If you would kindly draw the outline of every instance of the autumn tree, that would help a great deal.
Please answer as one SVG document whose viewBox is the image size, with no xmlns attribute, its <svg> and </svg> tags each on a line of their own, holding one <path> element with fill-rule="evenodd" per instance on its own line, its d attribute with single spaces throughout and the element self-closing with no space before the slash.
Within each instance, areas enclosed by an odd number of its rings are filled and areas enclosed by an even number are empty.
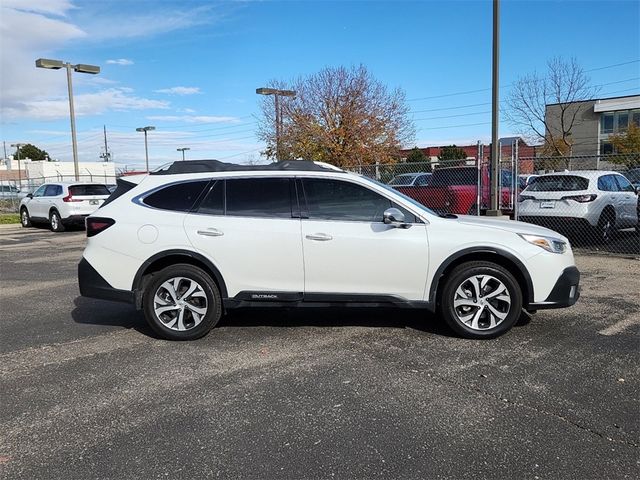
<svg viewBox="0 0 640 480">
<path fill-rule="evenodd" d="M 513 83 L 510 93 L 506 99 L 505 117 L 510 124 L 529 140 L 544 142 L 543 153 L 550 156 L 570 155 L 574 141 L 572 137 L 572 129 L 580 120 L 580 115 L 588 108 L 581 101 L 594 98 L 599 90 L 590 85 L 590 80 L 574 57 L 568 60 L 559 57 L 555 57 L 547 62 L 547 71 L 543 76 L 535 72 L 520 78 Z"/>
<path fill-rule="evenodd" d="M 395 170 L 396 174 L 420 172 L 432 172 L 432 167 L 430 158 L 426 156 L 421 148 L 415 147 L 409 151 L 409 152 L 405 159 L 405 163 L 397 164 Z"/>
<path fill-rule="evenodd" d="M 615 134 L 609 136 L 609 141 L 612 145 L 614 150 L 617 155 L 607 159 L 612 162 L 625 165 L 628 167 L 632 167 L 640 165 L 640 127 L 631 121 L 626 131 Z"/>
<path fill-rule="evenodd" d="M 445 146 L 441 148 L 439 153 L 438 158 L 441 161 L 461 160 L 467 158 L 467 154 L 463 149 L 458 147 L 455 145 L 451 145 L 449 146 Z"/>
<path fill-rule="evenodd" d="M 357 67 L 328 67 L 315 74 L 297 79 L 289 84 L 273 81 L 269 87 L 296 91 L 296 96 L 278 98 L 281 109 L 280 140 L 277 149 L 276 126 L 274 119 L 274 95 L 264 97 L 258 135 L 268 145 L 264 153 L 268 158 L 281 160 L 302 159 L 327 162 L 342 167 L 350 167 L 361 164 L 392 163 L 398 160 L 400 148 L 412 140 L 415 132 L 403 91 L 399 89 L 390 90 L 361 65 Z"/>
<path fill-rule="evenodd" d="M 25 144 L 15 149 L 17 150 L 13 155 L 15 159 L 23 159 L 28 158 L 35 161 L 49 160 L 49 156 L 47 152 L 31 144 Z"/>
</svg>

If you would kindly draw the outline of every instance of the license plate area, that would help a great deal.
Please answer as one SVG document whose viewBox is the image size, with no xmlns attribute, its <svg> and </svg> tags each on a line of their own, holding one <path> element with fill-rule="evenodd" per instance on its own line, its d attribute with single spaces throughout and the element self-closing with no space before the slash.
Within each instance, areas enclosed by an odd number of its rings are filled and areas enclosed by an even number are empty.
<svg viewBox="0 0 640 480">
<path fill-rule="evenodd" d="M 90 200 L 89 203 L 91 205 L 99 205 L 99 200 Z"/>
<path fill-rule="evenodd" d="M 555 208 L 555 201 L 541 201 L 540 204 L 540 208 L 547 209 L 551 209 Z"/>
</svg>

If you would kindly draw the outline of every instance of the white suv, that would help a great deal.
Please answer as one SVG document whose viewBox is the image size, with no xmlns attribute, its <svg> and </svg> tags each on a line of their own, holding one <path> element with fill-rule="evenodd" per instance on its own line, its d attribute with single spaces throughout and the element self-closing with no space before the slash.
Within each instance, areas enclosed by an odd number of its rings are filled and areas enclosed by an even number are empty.
<svg viewBox="0 0 640 480">
<path fill-rule="evenodd" d="M 390 306 L 420 308 L 438 312 L 457 333 L 470 338 L 492 338 L 509 330 L 524 310 L 572 306 L 579 297 L 579 275 L 568 240 L 553 231 L 525 223 L 469 216 L 439 215 L 384 184 L 325 164 L 302 161 L 282 162 L 264 166 L 240 166 L 209 160 L 180 162 L 149 174 L 118 180 L 118 188 L 107 202 L 86 220 L 88 242 L 78 269 L 80 291 L 83 296 L 130 302 L 143 310 L 150 325 L 163 338 L 179 340 L 196 339 L 211 330 L 226 310 L 237 307 L 263 306 Z M 406 259 L 400 265 L 394 258 Z"/>
<path fill-rule="evenodd" d="M 83 224 L 86 217 L 98 208 L 111 195 L 105 184 L 83 183 L 48 183 L 41 185 L 33 194 L 29 194 L 20 202 L 20 215 L 22 227 L 30 227 L 32 223 L 43 222 L 49 222 L 52 231 L 63 232 L 66 226 L 73 224 Z"/>
</svg>

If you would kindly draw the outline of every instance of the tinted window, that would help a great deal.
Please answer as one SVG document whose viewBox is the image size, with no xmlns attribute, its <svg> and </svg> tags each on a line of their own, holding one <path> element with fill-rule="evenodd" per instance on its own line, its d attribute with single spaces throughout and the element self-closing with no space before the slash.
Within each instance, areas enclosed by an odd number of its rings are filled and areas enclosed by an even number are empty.
<svg viewBox="0 0 640 480">
<path fill-rule="evenodd" d="M 196 181 L 194 182 L 185 182 L 172 185 L 166 187 L 149 195 L 144 199 L 144 203 L 155 208 L 184 212 L 190 211 L 194 204 L 209 182 L 207 181 Z"/>
<path fill-rule="evenodd" d="M 478 172 L 476 168 L 444 168 L 442 169 L 436 169 L 431 176 L 430 186 L 466 185 L 477 185 L 477 180 Z"/>
<path fill-rule="evenodd" d="M 429 184 L 430 176 L 428 175 L 421 175 L 416 179 L 415 184 L 417 186 L 426 186 Z"/>
<path fill-rule="evenodd" d="M 545 176 L 537 177 L 534 183 L 531 184 L 527 189 L 527 191 L 576 191 L 588 189 L 589 181 L 587 178 L 569 175 L 549 175 Z"/>
<path fill-rule="evenodd" d="M 98 184 L 89 184 L 87 185 L 77 185 L 69 187 L 69 191 L 72 196 L 80 196 L 103 195 L 109 195 L 111 193 L 106 185 Z"/>
<path fill-rule="evenodd" d="M 604 191 L 609 191 L 611 192 L 618 191 L 618 186 L 614 179 L 612 175 L 606 175 L 598 178 L 598 189 Z"/>
<path fill-rule="evenodd" d="M 620 191 L 635 192 L 635 190 L 632 184 L 624 177 L 620 175 L 615 175 L 614 178 L 617 182 Z"/>
<path fill-rule="evenodd" d="M 45 190 L 44 192 L 44 196 L 56 196 L 61 194 L 62 192 L 62 187 L 58 185 L 48 185 Z"/>
<path fill-rule="evenodd" d="M 292 214 L 291 205 L 291 181 L 286 178 L 257 178 L 253 179 L 226 179 L 226 215 L 231 216 L 263 217 L 274 218 L 291 218 Z"/>
<path fill-rule="evenodd" d="M 385 210 L 391 207 L 390 200 L 366 188 L 352 183 L 336 180 L 314 179 L 304 179 L 303 183 L 307 204 L 307 211 L 309 219 L 318 219 L 352 221 L 381 222 Z"/>
<path fill-rule="evenodd" d="M 212 215 L 224 215 L 224 187 L 225 183 L 224 180 L 217 180 L 211 187 L 206 196 L 200 204 L 198 211 L 200 213 Z"/>
<path fill-rule="evenodd" d="M 416 177 L 415 175 L 399 175 L 395 177 L 389 182 L 389 185 L 402 186 L 410 186 Z"/>
</svg>

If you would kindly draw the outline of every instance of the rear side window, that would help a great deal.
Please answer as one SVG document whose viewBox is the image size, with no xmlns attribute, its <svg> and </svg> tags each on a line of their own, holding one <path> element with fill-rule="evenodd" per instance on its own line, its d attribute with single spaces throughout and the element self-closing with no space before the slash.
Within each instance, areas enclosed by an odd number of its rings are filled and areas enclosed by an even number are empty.
<svg viewBox="0 0 640 480">
<path fill-rule="evenodd" d="M 292 218 L 292 181 L 287 178 L 251 178 L 247 179 L 226 179 L 226 216 L 232 216 L 278 218 Z"/>
<path fill-rule="evenodd" d="M 224 215 L 224 193 L 225 180 L 217 180 L 210 188 L 207 194 L 198 207 L 198 213 L 213 215 Z"/>
<path fill-rule="evenodd" d="M 167 186 L 151 194 L 144 198 L 143 202 L 147 205 L 155 208 L 182 212 L 186 212 L 190 211 L 199 197 L 203 192 L 209 181 L 203 181 L 185 182 Z"/>
<path fill-rule="evenodd" d="M 478 172 L 476 168 L 449 168 L 445 169 L 437 169 L 433 172 L 430 183 L 430 186 L 468 185 L 476 185 L 477 183 Z"/>
<path fill-rule="evenodd" d="M 73 196 L 81 196 L 104 195 L 111 195 L 106 185 L 98 184 L 89 184 L 87 185 L 75 185 L 69 187 L 69 193 Z"/>
<path fill-rule="evenodd" d="M 574 191 L 587 190 L 589 185 L 589 180 L 583 177 L 568 175 L 548 175 L 550 176 L 537 177 L 534 183 L 533 183 L 526 189 L 529 191 Z"/>
<path fill-rule="evenodd" d="M 613 175 L 606 175 L 598 178 L 598 189 L 602 191 L 606 191 L 613 192 L 618 191 L 618 186 Z"/>
</svg>

